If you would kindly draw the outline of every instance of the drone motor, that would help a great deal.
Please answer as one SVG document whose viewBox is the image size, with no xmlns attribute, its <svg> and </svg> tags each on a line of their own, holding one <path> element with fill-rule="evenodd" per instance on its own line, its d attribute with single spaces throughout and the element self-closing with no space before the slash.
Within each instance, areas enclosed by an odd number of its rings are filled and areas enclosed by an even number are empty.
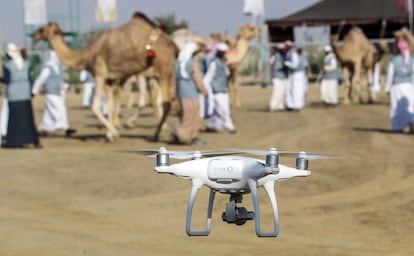
<svg viewBox="0 0 414 256">
<path fill-rule="evenodd" d="M 168 166 L 170 162 L 169 159 L 169 155 L 165 147 L 161 147 L 159 150 L 157 155 L 156 156 L 156 164 L 158 167 L 161 166 Z"/>
<path fill-rule="evenodd" d="M 301 151 L 298 155 L 297 159 L 296 160 L 296 168 L 300 170 L 308 170 L 308 162 L 307 154 L 303 151 Z"/>
</svg>

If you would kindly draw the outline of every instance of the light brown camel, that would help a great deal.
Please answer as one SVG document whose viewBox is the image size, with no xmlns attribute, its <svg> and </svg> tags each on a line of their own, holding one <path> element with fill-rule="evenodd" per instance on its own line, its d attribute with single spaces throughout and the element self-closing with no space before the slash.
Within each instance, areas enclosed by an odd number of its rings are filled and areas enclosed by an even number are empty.
<svg viewBox="0 0 414 256">
<path fill-rule="evenodd" d="M 192 32 L 189 28 L 181 28 L 172 32 L 170 36 L 180 50 L 182 48 L 186 42 L 191 41 L 196 43 L 200 45 L 206 45 L 208 40 L 208 39 L 205 38 Z"/>
<path fill-rule="evenodd" d="M 343 101 L 344 105 L 350 102 L 362 102 L 362 97 L 361 90 L 362 84 L 361 77 L 364 70 L 372 79 L 372 72 L 375 62 L 376 49 L 369 41 L 361 29 L 357 27 L 353 27 L 344 38 L 342 46 L 338 46 L 339 35 L 334 35 L 330 38 L 336 55 L 342 66 L 345 79 L 345 97 Z M 369 100 L 371 102 L 371 94 L 368 86 L 366 86 Z"/>
<path fill-rule="evenodd" d="M 128 22 L 120 27 L 102 32 L 87 46 L 79 50 L 73 50 L 65 43 L 62 32 L 57 23 L 50 23 L 34 32 L 32 37 L 34 42 L 43 39 L 47 40 L 52 49 L 56 51 L 59 58 L 65 66 L 77 70 L 87 69 L 94 75 L 96 84 L 92 110 L 102 124 L 104 124 L 107 130 L 106 136 L 109 141 L 113 141 L 119 137 L 119 133 L 120 121 L 114 107 L 119 102 L 121 86 L 128 77 L 153 67 L 155 73 L 159 76 L 163 99 L 163 116 L 160 120 L 153 139 L 158 140 L 161 129 L 171 108 L 171 99 L 175 97 L 175 85 L 174 62 L 178 52 L 178 48 L 169 36 L 160 31 L 155 24 L 142 13 L 136 12 Z M 108 100 L 108 118 L 104 117 L 101 111 L 100 99 L 104 89 Z"/>
<path fill-rule="evenodd" d="M 238 75 L 241 62 L 248 50 L 250 45 L 250 40 L 255 37 L 260 33 L 260 29 L 258 27 L 248 26 L 244 26 L 240 29 L 234 44 L 226 53 L 226 61 L 230 69 L 231 74 L 229 78 L 229 93 L 232 105 L 237 107 L 241 105 L 240 99 L 238 93 Z M 226 43 L 231 43 L 230 41 Z"/>
<path fill-rule="evenodd" d="M 125 83 L 126 90 L 131 89 L 132 85 L 134 85 L 134 90 L 129 90 L 128 92 L 129 96 L 127 106 L 130 110 L 138 98 L 138 111 L 135 111 L 128 119 L 126 123 L 126 127 L 131 127 L 135 126 L 136 121 L 141 111 L 147 104 L 147 96 L 149 92 L 151 97 L 151 102 L 154 109 L 154 116 L 159 120 L 162 116 L 163 111 L 162 108 L 162 96 L 158 82 L 158 77 L 154 73 L 150 71 L 131 76 Z M 180 28 L 171 33 L 170 36 L 179 49 L 180 51 L 186 42 L 191 41 L 197 43 L 199 47 L 204 48 L 208 41 L 208 39 L 194 33 L 188 28 Z M 139 89 L 135 86 L 136 84 L 139 88 Z"/>
</svg>

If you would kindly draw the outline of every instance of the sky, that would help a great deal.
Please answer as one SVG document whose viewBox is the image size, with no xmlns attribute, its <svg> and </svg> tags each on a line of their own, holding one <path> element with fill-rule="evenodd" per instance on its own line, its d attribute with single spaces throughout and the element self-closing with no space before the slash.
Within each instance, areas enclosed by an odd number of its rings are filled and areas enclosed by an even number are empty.
<svg viewBox="0 0 414 256">
<path fill-rule="evenodd" d="M 49 17 L 58 17 L 67 16 L 70 2 L 80 1 L 80 30 L 83 32 L 88 31 L 94 28 L 100 28 L 104 26 L 115 27 L 127 22 L 135 11 L 140 11 L 146 14 L 150 18 L 170 14 L 174 14 L 178 21 L 186 21 L 193 32 L 207 37 L 211 32 L 226 32 L 234 37 L 240 27 L 250 22 L 251 18 L 242 14 L 243 6 L 243 0 L 151 0 L 147 1 L 139 0 L 117 0 L 117 10 L 118 18 L 116 22 L 107 24 L 102 24 L 95 22 L 95 12 L 96 0 L 47 0 L 47 11 Z M 23 30 L 24 26 L 23 21 L 23 4 L 24 0 L 0 0 L 0 43 L 13 42 L 20 44 L 27 42 L 28 38 L 24 39 Z M 265 4 L 265 19 L 271 19 L 283 17 L 307 7 L 319 1 L 317 0 L 264 0 Z"/>
</svg>

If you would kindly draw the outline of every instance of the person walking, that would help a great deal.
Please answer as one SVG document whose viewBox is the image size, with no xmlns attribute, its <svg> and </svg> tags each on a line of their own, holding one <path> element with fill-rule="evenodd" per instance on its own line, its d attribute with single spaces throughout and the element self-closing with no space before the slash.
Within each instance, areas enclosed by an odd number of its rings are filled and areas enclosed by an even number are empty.
<svg viewBox="0 0 414 256">
<path fill-rule="evenodd" d="M 399 53 L 392 57 L 388 65 L 385 91 L 390 93 L 390 112 L 389 112 L 392 129 L 395 132 L 402 132 L 408 125 L 410 129 L 410 133 L 414 133 L 414 81 L 413 77 L 414 73 L 414 60 L 412 56 L 410 56 L 409 47 L 407 41 L 401 39 L 397 42 L 397 46 Z"/>
<path fill-rule="evenodd" d="M 171 143 L 176 144 L 185 144 L 202 145 L 206 142 L 199 138 L 198 137 L 199 130 L 201 127 L 202 121 L 200 115 L 200 110 L 199 93 L 200 93 L 206 96 L 207 92 L 203 84 L 201 71 L 197 54 L 200 52 L 196 43 L 192 42 L 187 42 L 183 47 L 179 54 L 178 58 L 175 64 L 176 77 L 177 81 L 177 98 L 179 102 L 180 109 L 179 116 L 179 122 L 176 126 L 172 135 L 172 139 Z"/>
<path fill-rule="evenodd" d="M 35 125 L 31 97 L 31 81 L 29 63 L 22 56 L 17 46 L 13 43 L 8 43 L 6 49 L 6 56 L 8 59 L 3 65 L 3 81 L 6 85 L 6 97 L 8 101 L 8 111 L 9 109 L 7 128 L 6 145 L 4 146 L 13 148 L 18 147 L 23 147 L 28 145 L 32 145 L 37 148 L 41 147 Z"/>
<path fill-rule="evenodd" d="M 210 61 L 207 72 L 204 78 L 205 83 L 212 88 L 214 105 L 214 110 L 208 121 L 206 131 L 213 132 L 224 130 L 227 130 L 231 133 L 235 133 L 236 131 L 233 121 L 231 117 L 230 108 L 230 101 L 228 91 L 228 77 L 230 73 L 229 69 L 225 61 L 225 53 L 228 49 L 227 44 L 223 43 L 219 43 L 216 47 L 216 54 L 214 58 Z"/>
<path fill-rule="evenodd" d="M 41 86 L 44 85 L 45 89 L 45 107 L 43 117 L 40 126 L 40 134 L 45 136 L 58 130 L 64 130 L 67 138 L 77 131 L 69 127 L 67 113 L 63 95 L 64 91 L 63 70 L 55 51 L 49 51 L 49 59 L 42 69 L 41 73 L 34 83 L 32 94 L 36 96 L 39 92 Z"/>
<path fill-rule="evenodd" d="M 284 66 L 284 61 L 286 57 L 285 44 L 283 43 L 278 43 L 276 46 L 275 53 L 271 56 L 270 63 L 272 67 L 272 93 L 269 105 L 270 113 L 279 110 L 285 110 L 285 105 L 286 91 L 288 80 L 288 71 L 286 66 Z"/>
<path fill-rule="evenodd" d="M 320 97 L 322 102 L 328 106 L 334 106 L 338 104 L 338 85 L 337 66 L 337 62 L 336 57 L 331 46 L 327 44 L 324 48 L 325 56 L 323 62 L 323 73 L 320 88 Z"/>
<path fill-rule="evenodd" d="M 299 69 L 300 61 L 299 55 L 292 41 L 288 40 L 285 43 L 287 50 L 286 61 L 285 59 L 284 64 L 288 69 L 288 87 L 286 91 L 286 106 L 287 110 L 299 110 L 303 107 L 304 103 L 301 102 L 301 95 L 303 90 L 302 79 L 303 81 L 302 74 Z"/>
</svg>

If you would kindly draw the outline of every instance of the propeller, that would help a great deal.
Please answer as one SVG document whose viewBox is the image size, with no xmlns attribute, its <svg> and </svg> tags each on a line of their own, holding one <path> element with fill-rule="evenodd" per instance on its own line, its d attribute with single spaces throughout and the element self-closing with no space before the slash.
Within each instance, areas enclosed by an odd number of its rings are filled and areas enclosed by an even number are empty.
<svg viewBox="0 0 414 256">
<path fill-rule="evenodd" d="M 332 158 L 336 158 L 336 156 L 324 155 L 309 153 L 307 153 L 303 151 L 299 152 L 289 151 L 279 151 L 275 148 L 270 148 L 267 150 L 247 149 L 224 149 L 227 150 L 234 152 L 232 153 L 237 153 L 241 154 L 245 153 L 246 154 L 250 154 L 262 156 L 268 155 L 270 153 L 276 154 L 280 156 L 294 157 L 298 157 L 305 158 L 309 160 L 328 159 Z"/>
<path fill-rule="evenodd" d="M 135 150 L 123 151 L 121 152 L 130 153 L 134 153 L 144 155 L 148 157 L 156 157 L 158 153 L 159 154 L 161 153 L 168 154 L 170 158 L 182 160 L 194 158 L 200 158 L 204 156 L 212 157 L 229 155 L 240 154 L 239 152 L 217 152 L 213 150 L 206 150 L 202 151 L 196 150 L 192 151 L 176 150 L 168 150 L 164 147 L 160 147 L 159 149 L 151 149 Z"/>
</svg>

